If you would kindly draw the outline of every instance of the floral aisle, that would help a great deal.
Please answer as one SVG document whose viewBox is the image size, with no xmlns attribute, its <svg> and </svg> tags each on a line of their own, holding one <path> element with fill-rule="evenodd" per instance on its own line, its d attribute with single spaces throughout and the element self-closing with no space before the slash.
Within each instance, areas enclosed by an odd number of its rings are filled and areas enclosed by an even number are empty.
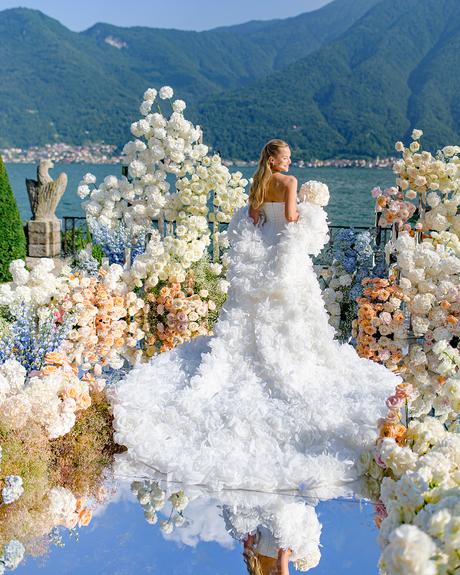
<svg viewBox="0 0 460 575">
<path fill-rule="evenodd" d="M 247 182 L 239 172 L 230 173 L 217 155 L 210 155 L 200 128 L 184 118 L 185 102 L 173 99 L 173 89 L 147 90 L 140 107 L 141 118 L 130 126 L 134 138 L 124 148 L 125 176 L 108 176 L 99 185 L 92 174 L 87 174 L 79 186 L 93 243 L 74 262 L 57 273 L 51 260 L 44 260 L 30 272 L 20 259 L 10 265 L 13 283 L 0 285 L 0 445 L 3 449 L 0 465 L 0 571 L 15 568 L 24 553 L 41 553 L 49 541 L 58 542 L 57 526 L 72 528 L 89 524 L 91 509 L 103 499 L 112 455 L 120 448 L 113 444 L 106 386 L 136 364 L 196 336 L 210 333 L 226 295 L 227 240 L 225 228 L 235 210 L 247 203 Z M 460 248 L 458 206 L 457 148 L 446 148 L 438 158 L 418 151 L 418 135 L 396 166 L 399 187 L 374 191 L 381 225 L 393 225 L 395 235 L 386 250 L 389 269 L 377 256 L 374 238 L 368 231 L 343 230 L 333 239 L 330 265 L 318 267 L 325 303 L 340 339 L 349 339 L 352 326 L 358 352 L 404 374 L 404 382 L 388 400 L 389 414 L 380 427 L 381 439 L 371 470 L 376 481 L 382 482 L 379 520 L 383 547 L 382 570 L 397 574 L 398 557 L 410 556 L 419 544 L 428 541 L 434 550 L 424 562 L 440 572 L 452 573 L 458 525 L 459 446 L 456 423 L 459 405 L 458 340 Z M 133 485 L 150 523 L 165 501 L 157 485 Z M 184 493 L 171 494 L 172 516 L 161 525 L 165 532 L 183 523 Z"/>
<path fill-rule="evenodd" d="M 24 554 L 43 551 L 46 541 L 57 539 L 55 528 L 88 525 L 92 507 L 101 500 L 110 458 L 120 447 L 113 445 L 109 407 L 105 392 L 106 384 L 140 361 L 198 335 L 210 333 L 227 290 L 225 278 L 227 238 L 222 226 L 229 222 L 234 210 L 246 203 L 246 183 L 239 172 L 231 174 L 217 156 L 209 156 L 200 131 L 183 117 L 185 102 L 172 99 L 172 88 L 163 87 L 157 96 L 172 110 L 168 117 L 162 114 L 159 103 L 155 102 L 158 112 L 150 113 L 158 92 L 147 90 L 140 110 L 144 117 L 130 127 L 135 138 L 124 147 L 127 176 L 109 176 L 96 188 L 94 176 L 87 174 L 77 191 L 85 201 L 88 222 L 96 248 L 89 246 L 73 264 L 56 273 L 52 260 L 43 259 L 31 272 L 20 259 L 10 265 L 13 282 L 0 285 L 0 441 L 3 457 L 0 468 L 1 507 L 0 570 L 16 568 Z M 84 469 L 79 480 L 73 469 Z M 167 177 L 176 179 L 172 189 Z"/>
<path fill-rule="evenodd" d="M 460 403 L 460 355 L 458 346 L 460 337 L 460 254 L 459 246 L 460 224 L 460 147 L 447 146 L 435 156 L 420 149 L 421 130 L 414 130 L 408 149 L 399 141 L 395 147 L 403 156 L 394 166 L 397 186 L 384 191 L 375 188 L 376 208 L 381 214 L 380 223 L 393 226 L 393 236 L 386 249 L 390 270 L 388 278 L 363 280 L 366 286 L 359 302 L 358 319 L 354 321 L 358 352 L 400 373 L 404 381 L 387 400 L 388 416 L 380 422 L 379 437 L 374 460 L 366 461 L 371 476 L 381 481 L 381 499 L 376 508 L 376 522 L 379 527 L 382 552 L 380 563 L 381 572 L 387 574 L 454 574 L 460 571 L 460 444 L 459 425 Z"/>
</svg>

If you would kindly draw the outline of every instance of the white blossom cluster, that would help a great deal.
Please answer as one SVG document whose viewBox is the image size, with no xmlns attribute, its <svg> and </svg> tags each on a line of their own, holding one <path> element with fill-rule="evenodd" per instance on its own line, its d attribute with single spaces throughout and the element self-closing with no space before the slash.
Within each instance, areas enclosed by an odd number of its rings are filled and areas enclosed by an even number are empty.
<svg viewBox="0 0 460 575">
<path fill-rule="evenodd" d="M 6 569 L 11 570 L 15 570 L 24 558 L 25 549 L 21 542 L 14 539 L 7 543 L 4 547 L 1 553 L 0 558 L 0 575 L 4 574 Z"/>
<path fill-rule="evenodd" d="M 448 432 L 438 418 L 426 417 L 420 421 L 414 421 L 409 425 L 407 446 L 399 446 L 393 439 L 384 438 L 380 451 L 380 457 L 392 472 L 392 477 L 384 477 L 381 487 L 381 499 L 385 506 L 387 515 L 381 523 L 380 538 L 383 549 L 380 561 L 381 571 L 388 575 L 415 575 L 445 573 L 454 573 L 458 566 L 458 551 L 460 547 L 460 433 Z"/>
<path fill-rule="evenodd" d="M 460 399 L 459 395 L 460 391 L 458 378 L 460 362 L 458 349 L 449 344 L 455 336 L 460 336 L 460 259 L 450 247 L 427 238 L 421 243 L 417 243 L 415 239 L 408 234 L 401 234 L 394 244 L 400 276 L 399 284 L 409 299 L 408 308 L 411 315 L 411 328 L 415 337 L 424 339 L 419 343 L 412 343 L 405 361 L 405 381 L 412 384 L 415 392 L 412 398 L 410 409 L 411 417 L 417 417 L 427 414 L 434 408 L 437 416 L 443 417 L 443 421 L 452 421 L 457 418 Z"/>
<path fill-rule="evenodd" d="M 23 481 L 21 477 L 16 475 L 10 475 L 5 477 L 5 485 L 2 490 L 2 500 L 4 504 L 10 504 L 18 500 L 24 492 Z"/>
<path fill-rule="evenodd" d="M 347 273 L 339 262 L 335 261 L 331 265 L 317 270 L 318 276 L 322 279 L 325 286 L 322 291 L 322 295 L 326 309 L 329 315 L 329 322 L 335 329 L 339 329 L 341 314 L 341 303 L 344 299 L 344 295 L 351 285 L 353 280 L 352 275 Z"/>
<path fill-rule="evenodd" d="M 188 505 L 189 501 L 183 490 L 173 493 L 167 498 L 167 494 L 156 481 L 145 480 L 144 482 L 136 481 L 131 484 L 131 491 L 137 498 L 144 511 L 144 516 L 147 522 L 151 524 L 156 524 L 158 520 L 157 512 L 163 509 L 168 500 L 172 508 L 168 520 L 160 520 L 159 524 L 162 531 L 166 534 L 170 534 L 174 529 L 174 527 L 179 527 L 184 525 L 186 521 L 182 513 Z"/>
<path fill-rule="evenodd" d="M 0 305 L 5 305 L 10 307 L 24 303 L 36 307 L 49 305 L 53 301 L 60 301 L 65 295 L 68 289 L 65 274 L 71 270 L 63 267 L 62 274 L 55 274 L 55 265 L 52 259 L 42 258 L 31 271 L 27 271 L 24 260 L 15 260 L 11 262 L 9 269 L 14 281 L 10 283 L 5 283 L 0 285 Z"/>
<path fill-rule="evenodd" d="M 75 521 L 74 521 L 77 505 L 77 500 L 74 494 L 69 490 L 63 487 L 59 486 L 53 488 L 48 492 L 47 497 L 48 501 L 47 514 L 48 531 L 52 530 L 49 526 L 53 527 L 62 526 L 70 528 L 74 525 Z"/>
<path fill-rule="evenodd" d="M 406 148 L 402 142 L 397 142 L 395 148 L 398 152 L 402 152 L 403 157 L 394 164 L 393 170 L 397 177 L 396 183 L 405 193 L 407 199 L 411 200 L 417 197 L 417 194 L 423 194 L 430 190 L 438 190 L 443 193 L 459 191 L 459 185 L 460 147 L 456 146 L 446 146 L 434 157 L 429 151 L 422 151 L 419 140 L 423 134 L 422 130 L 415 129 L 412 133 L 412 143 Z"/>
<path fill-rule="evenodd" d="M 126 279 L 131 286 L 141 286 L 145 280 L 148 287 L 153 287 L 160 281 L 183 282 L 188 268 L 202 257 L 210 243 L 210 233 L 209 222 L 228 223 L 235 209 L 244 205 L 247 198 L 245 187 L 248 183 L 239 171 L 231 174 L 218 155 L 208 156 L 208 146 L 201 143 L 202 130 L 184 118 L 185 103 L 179 99 L 172 102 L 172 112 L 169 117 L 160 111 L 151 113 L 158 94 L 154 88 L 145 92 L 141 107 L 142 119 L 132 124 L 131 130 L 136 139 L 125 145 L 124 150 L 125 161 L 128 167 L 129 178 L 108 176 L 100 186 L 91 190 L 90 186 L 96 182 L 94 176 L 87 173 L 79 187 L 80 197 L 88 197 L 88 201 L 83 204 L 90 227 L 96 225 L 116 229 L 122 222 L 133 240 L 146 233 L 153 234 L 144 254 L 137 257 Z M 173 92 L 170 87 L 162 87 L 158 96 L 163 100 L 172 98 Z M 170 173 L 177 179 L 173 191 L 166 177 Z"/>
<path fill-rule="evenodd" d="M 10 429 L 22 429 L 31 418 L 44 427 L 51 439 L 64 435 L 72 429 L 76 419 L 76 411 L 90 406 L 89 386 L 87 382 L 79 379 L 72 369 L 57 369 L 48 375 L 33 376 L 26 382 L 26 371 L 17 360 L 10 359 L 0 366 L 0 421 Z"/>
</svg>

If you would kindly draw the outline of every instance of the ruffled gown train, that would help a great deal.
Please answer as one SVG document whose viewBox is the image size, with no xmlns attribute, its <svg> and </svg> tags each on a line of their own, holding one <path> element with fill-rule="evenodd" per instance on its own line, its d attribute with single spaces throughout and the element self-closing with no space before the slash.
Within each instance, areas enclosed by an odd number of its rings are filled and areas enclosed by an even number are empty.
<svg viewBox="0 0 460 575">
<path fill-rule="evenodd" d="M 329 323 L 320 288 L 309 254 L 317 255 L 328 239 L 327 214 L 321 207 L 310 203 L 299 204 L 299 222 L 286 223 L 283 203 L 264 203 L 264 223 L 254 227 L 245 207 L 236 212 L 229 227 L 229 292 L 212 337 L 199 337 L 136 367 L 112 389 L 115 441 L 129 448 L 122 456 L 165 474 L 169 480 L 223 487 L 269 490 L 312 489 L 322 499 L 344 494 L 344 487 L 359 476 L 357 462 L 360 452 L 375 441 L 377 419 L 385 414 L 385 398 L 392 393 L 400 378 L 381 365 L 359 357 L 352 346 L 338 342 Z"/>
</svg>

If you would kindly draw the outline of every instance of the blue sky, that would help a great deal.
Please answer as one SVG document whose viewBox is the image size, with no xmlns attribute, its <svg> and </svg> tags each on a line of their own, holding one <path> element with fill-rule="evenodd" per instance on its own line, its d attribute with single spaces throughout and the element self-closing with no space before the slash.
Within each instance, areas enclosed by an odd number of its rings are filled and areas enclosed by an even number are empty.
<svg viewBox="0 0 460 575">
<path fill-rule="evenodd" d="M 0 10 L 21 6 L 37 9 L 55 18 L 74 31 L 80 31 L 88 28 L 97 22 L 106 22 L 121 26 L 145 25 L 150 27 L 173 28 L 192 30 L 203 30 L 215 27 L 236 24 L 255 19 L 262 20 L 277 18 L 285 18 L 316 9 L 331 0 L 182 0 L 132 0 L 128 2 L 124 0 L 81 0 L 74 2 L 59 0 L 0 0 Z"/>
</svg>

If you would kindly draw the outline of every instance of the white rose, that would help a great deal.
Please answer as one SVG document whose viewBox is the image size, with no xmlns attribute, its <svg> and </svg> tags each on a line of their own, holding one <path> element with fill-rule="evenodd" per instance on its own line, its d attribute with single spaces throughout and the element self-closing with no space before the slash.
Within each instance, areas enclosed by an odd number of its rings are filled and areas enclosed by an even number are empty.
<svg viewBox="0 0 460 575">
<path fill-rule="evenodd" d="M 179 100 L 175 100 L 172 105 L 174 112 L 181 113 L 185 110 L 186 106 L 186 104 L 183 100 L 177 99 Z"/>
<path fill-rule="evenodd" d="M 169 86 L 163 86 L 162 88 L 161 86 L 159 93 L 159 97 L 162 99 L 170 99 L 172 98 L 174 93 L 173 89 Z"/>
</svg>

